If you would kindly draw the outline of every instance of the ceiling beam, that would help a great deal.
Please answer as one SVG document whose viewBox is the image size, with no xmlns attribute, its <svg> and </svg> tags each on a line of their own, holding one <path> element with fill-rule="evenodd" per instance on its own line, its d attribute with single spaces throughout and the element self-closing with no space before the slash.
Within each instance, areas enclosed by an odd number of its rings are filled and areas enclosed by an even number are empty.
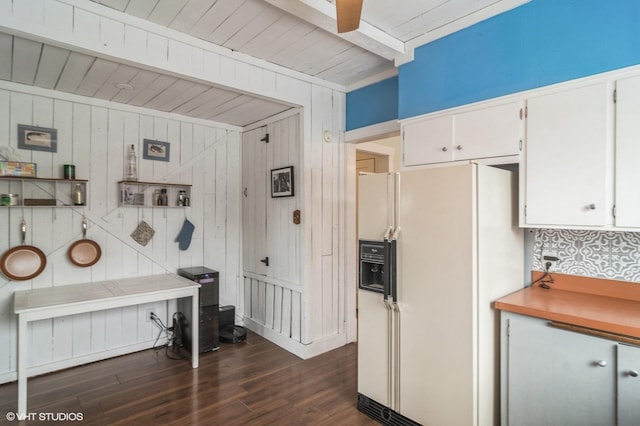
<svg viewBox="0 0 640 426">
<path fill-rule="evenodd" d="M 360 28 L 352 32 L 337 34 L 337 27 L 335 5 L 325 0 L 267 0 L 265 1 L 309 23 L 348 41 L 362 48 L 388 60 L 393 60 L 406 54 L 405 43 L 374 27 L 364 21 L 360 21 Z"/>
</svg>

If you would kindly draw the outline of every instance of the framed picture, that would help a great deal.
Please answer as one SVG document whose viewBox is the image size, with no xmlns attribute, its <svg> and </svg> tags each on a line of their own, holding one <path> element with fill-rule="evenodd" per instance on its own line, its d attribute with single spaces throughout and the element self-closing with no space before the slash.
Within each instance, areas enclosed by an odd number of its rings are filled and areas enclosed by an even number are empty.
<svg viewBox="0 0 640 426">
<path fill-rule="evenodd" d="M 18 148 L 31 150 L 51 152 L 57 152 L 57 130 L 55 129 L 23 125 L 19 124 L 18 127 Z"/>
<path fill-rule="evenodd" d="M 146 139 L 144 139 L 143 150 L 143 159 L 162 161 L 169 162 L 170 160 L 170 145 L 168 142 L 164 142 Z"/>
<path fill-rule="evenodd" d="M 271 170 L 271 198 L 282 197 L 287 197 L 294 196 L 294 183 L 293 166 L 290 166 Z"/>
</svg>

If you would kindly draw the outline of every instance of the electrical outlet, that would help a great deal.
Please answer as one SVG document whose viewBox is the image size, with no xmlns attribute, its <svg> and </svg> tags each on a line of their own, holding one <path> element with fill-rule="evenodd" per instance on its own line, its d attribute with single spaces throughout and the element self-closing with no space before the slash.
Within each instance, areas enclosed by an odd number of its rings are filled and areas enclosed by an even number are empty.
<svg viewBox="0 0 640 426">
<path fill-rule="evenodd" d="M 156 312 L 158 311 L 154 308 L 148 308 L 147 310 L 146 308 L 145 321 L 147 322 L 151 322 L 151 314 Z"/>
<path fill-rule="evenodd" d="M 553 272 L 559 259 L 557 255 L 557 251 L 553 250 L 548 250 L 546 249 L 542 251 L 542 257 L 541 262 L 544 270 L 548 272 Z"/>
</svg>

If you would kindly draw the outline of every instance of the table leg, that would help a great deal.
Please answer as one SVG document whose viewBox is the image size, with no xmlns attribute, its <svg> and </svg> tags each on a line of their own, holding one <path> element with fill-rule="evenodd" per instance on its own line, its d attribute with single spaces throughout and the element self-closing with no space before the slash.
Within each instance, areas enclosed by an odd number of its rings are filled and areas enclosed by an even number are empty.
<svg viewBox="0 0 640 426">
<path fill-rule="evenodd" d="M 18 327 L 17 344 L 18 348 L 17 355 L 17 367 L 18 389 L 18 414 L 27 414 L 27 383 L 26 366 L 27 358 L 26 360 L 27 348 L 27 321 L 23 314 L 18 314 Z"/>
<path fill-rule="evenodd" d="M 199 289 L 196 289 L 193 294 L 192 299 L 192 317 L 191 321 L 192 325 L 192 346 L 191 350 L 192 356 L 192 368 L 198 368 L 199 362 Z"/>
</svg>

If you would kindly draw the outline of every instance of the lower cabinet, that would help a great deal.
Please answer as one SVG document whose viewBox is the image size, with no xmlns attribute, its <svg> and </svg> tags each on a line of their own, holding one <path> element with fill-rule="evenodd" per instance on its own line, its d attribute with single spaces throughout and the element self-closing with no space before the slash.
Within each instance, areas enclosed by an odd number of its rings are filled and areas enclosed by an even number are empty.
<svg viewBox="0 0 640 426">
<path fill-rule="evenodd" d="M 620 344 L 617 347 L 617 400 L 618 406 L 617 415 L 618 425 L 625 426 L 638 425 L 640 421 L 640 348 L 635 346 Z"/>
<path fill-rule="evenodd" d="M 506 312 L 502 312 L 501 321 L 501 397 L 502 425 L 522 426 L 555 425 L 597 426 L 608 425 L 637 425 L 640 418 L 640 348 L 603 338 L 557 328 L 551 325 L 550 321 Z"/>
</svg>

